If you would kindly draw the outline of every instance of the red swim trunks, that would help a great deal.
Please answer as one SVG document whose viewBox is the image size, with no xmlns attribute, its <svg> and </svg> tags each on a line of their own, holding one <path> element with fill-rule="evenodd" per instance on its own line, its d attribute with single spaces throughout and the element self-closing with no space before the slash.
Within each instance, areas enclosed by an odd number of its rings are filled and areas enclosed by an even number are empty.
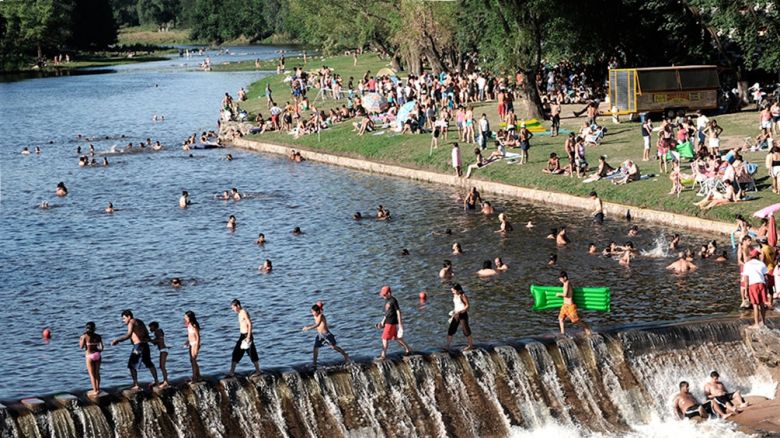
<svg viewBox="0 0 780 438">
<path fill-rule="evenodd" d="M 382 340 L 393 340 L 397 338 L 397 333 L 398 325 L 396 324 L 385 324 L 382 336 Z"/>
<path fill-rule="evenodd" d="M 768 301 L 766 293 L 766 289 L 765 284 L 761 283 L 749 285 L 748 293 L 751 304 L 756 305 L 760 305 L 765 303 Z"/>
</svg>

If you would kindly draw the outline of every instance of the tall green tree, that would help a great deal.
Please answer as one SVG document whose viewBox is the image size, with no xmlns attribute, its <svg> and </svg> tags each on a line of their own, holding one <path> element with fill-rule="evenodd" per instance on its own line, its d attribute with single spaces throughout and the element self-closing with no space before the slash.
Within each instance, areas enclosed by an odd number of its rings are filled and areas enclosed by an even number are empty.
<svg viewBox="0 0 780 438">
<path fill-rule="evenodd" d="M 175 23 L 179 9 L 179 0 L 138 0 L 136 5 L 138 17 L 141 24 L 153 24 L 159 28 L 169 23 Z"/>
<path fill-rule="evenodd" d="M 114 14 L 115 20 L 119 27 L 135 26 L 139 25 L 139 21 L 136 3 L 137 3 L 137 0 L 111 0 L 112 7 Z"/>
<path fill-rule="evenodd" d="M 109 0 L 75 0 L 74 3 L 72 27 L 72 33 L 69 40 L 71 45 L 76 48 L 83 49 L 103 49 L 117 41 L 117 26 L 111 5 Z"/>
<path fill-rule="evenodd" d="M 44 49 L 49 48 L 59 49 L 67 40 L 71 33 L 71 21 L 72 3 L 65 0 L 32 0 L 19 8 L 20 30 L 19 38 L 22 44 L 34 47 L 39 59 L 44 57 Z"/>
</svg>

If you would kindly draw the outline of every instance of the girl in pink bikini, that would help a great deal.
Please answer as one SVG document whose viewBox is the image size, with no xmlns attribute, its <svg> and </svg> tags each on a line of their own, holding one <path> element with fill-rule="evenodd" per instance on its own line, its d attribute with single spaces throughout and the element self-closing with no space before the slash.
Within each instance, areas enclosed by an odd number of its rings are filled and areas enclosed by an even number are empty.
<svg viewBox="0 0 780 438">
<path fill-rule="evenodd" d="M 85 326 L 85 332 L 80 338 L 79 343 L 80 349 L 85 349 L 86 364 L 93 390 L 88 393 L 88 396 L 97 396 L 100 392 L 100 366 L 102 358 L 101 353 L 104 349 L 102 338 L 99 334 L 95 333 L 96 327 L 95 323 L 90 321 Z"/>
</svg>

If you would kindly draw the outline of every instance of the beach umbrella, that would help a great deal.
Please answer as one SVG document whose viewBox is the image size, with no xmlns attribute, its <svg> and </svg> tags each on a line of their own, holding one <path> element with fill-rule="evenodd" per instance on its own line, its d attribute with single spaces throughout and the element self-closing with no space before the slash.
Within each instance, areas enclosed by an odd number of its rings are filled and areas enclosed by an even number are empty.
<svg viewBox="0 0 780 438">
<path fill-rule="evenodd" d="M 410 114 L 414 109 L 416 104 L 416 100 L 411 100 L 400 107 L 397 115 L 398 129 L 400 132 L 403 128 L 403 125 L 408 118 Z"/>
<path fill-rule="evenodd" d="M 388 103 L 384 96 L 383 96 L 378 93 L 368 93 L 363 97 L 362 101 L 362 105 L 365 110 L 369 113 L 380 113 L 384 111 L 388 108 Z"/>
<path fill-rule="evenodd" d="M 780 210 L 780 203 L 777 203 L 764 208 L 754 213 L 753 216 L 760 218 L 764 218 Z"/>
<path fill-rule="evenodd" d="M 380 69 L 376 74 L 377 77 L 383 76 L 387 76 L 391 77 L 396 76 L 396 72 L 393 69 L 385 67 L 385 68 Z"/>
<path fill-rule="evenodd" d="M 775 220 L 774 215 L 770 213 L 768 223 L 768 233 L 767 237 L 768 243 L 771 247 L 775 247 L 777 243 L 777 232 Z"/>
</svg>

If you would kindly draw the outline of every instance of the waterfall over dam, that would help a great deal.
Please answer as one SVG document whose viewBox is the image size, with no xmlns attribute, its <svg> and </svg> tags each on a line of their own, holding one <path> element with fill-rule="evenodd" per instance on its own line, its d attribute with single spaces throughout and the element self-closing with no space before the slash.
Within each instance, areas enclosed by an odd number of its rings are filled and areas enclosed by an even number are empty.
<svg viewBox="0 0 780 438">
<path fill-rule="evenodd" d="M 257 380 L 245 378 L 212 379 L 193 385 L 181 383 L 165 390 L 133 393 L 111 390 L 95 402 L 82 395 L 58 394 L 22 402 L 7 401 L 0 405 L 0 437 L 412 437 L 416 436 L 501 437 L 554 425 L 619 436 L 655 419 L 672 420 L 671 403 L 681 380 L 690 381 L 693 394 L 702 401 L 702 387 L 711 370 L 718 370 L 728 389 L 773 397 L 780 368 L 780 333 L 778 321 L 769 321 L 770 328 L 749 329 L 744 321 L 729 319 L 639 328 L 617 329 L 585 337 L 550 339 L 526 339 L 510 345 L 491 346 L 464 353 L 451 354 L 440 352 L 398 357 L 382 362 L 357 362 L 345 368 L 328 367 L 315 371 L 267 371 Z"/>
</svg>

